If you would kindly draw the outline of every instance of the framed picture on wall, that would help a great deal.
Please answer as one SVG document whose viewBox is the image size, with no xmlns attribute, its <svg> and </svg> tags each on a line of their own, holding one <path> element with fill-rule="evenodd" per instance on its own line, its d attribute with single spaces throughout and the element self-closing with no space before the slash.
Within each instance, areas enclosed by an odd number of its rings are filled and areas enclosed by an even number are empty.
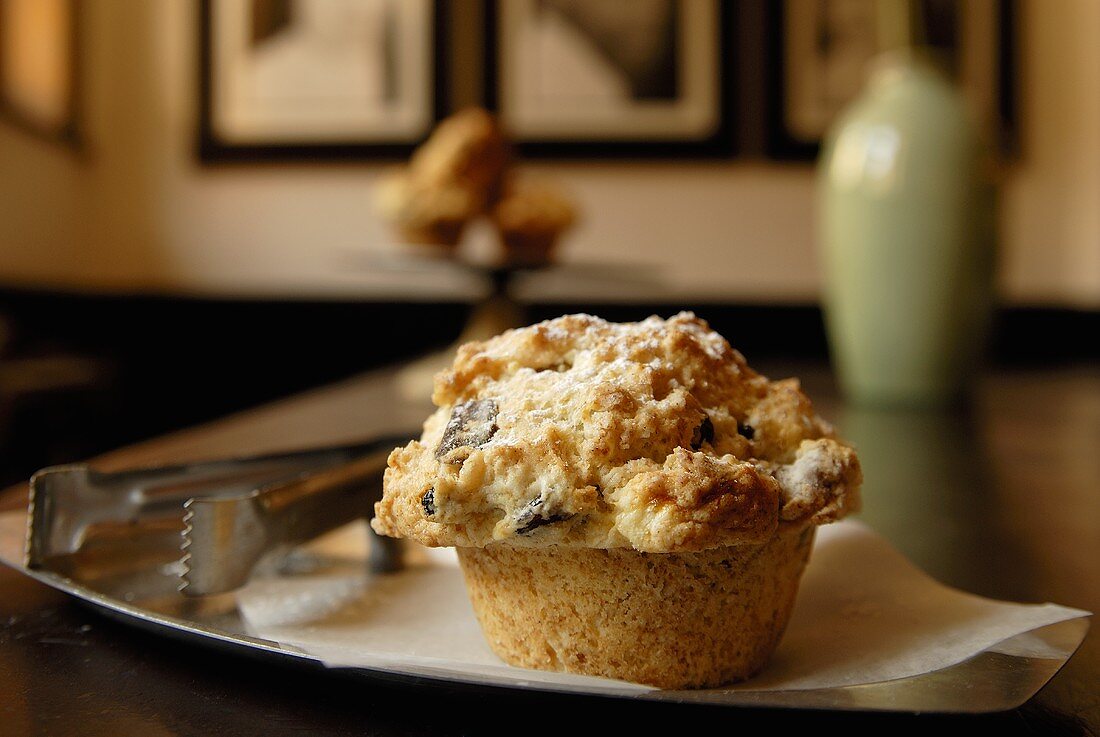
<svg viewBox="0 0 1100 737">
<path fill-rule="evenodd" d="M 770 92 L 768 150 L 772 157 L 811 160 L 818 155 L 821 140 L 838 113 L 861 92 L 872 61 L 880 52 L 876 31 L 876 0 L 785 0 L 768 5 L 769 87 Z M 925 37 L 969 100 L 984 135 L 1007 155 L 1015 150 L 1015 0 L 917 0 Z"/>
<path fill-rule="evenodd" d="M 488 0 L 486 15 L 485 96 L 524 155 L 592 158 L 630 156 L 726 156 L 733 152 L 731 125 L 731 3 L 712 0 Z"/>
<path fill-rule="evenodd" d="M 310 158 L 403 157 L 428 136 L 444 105 L 440 46 L 446 34 L 440 32 L 447 3 L 431 0 L 202 0 L 200 7 L 200 155 L 206 161 Z"/>
<path fill-rule="evenodd" d="M 79 146 L 79 131 L 77 114 L 79 11 L 77 0 L 0 0 L 0 116 L 9 123 L 35 135 L 72 146 Z"/>
</svg>

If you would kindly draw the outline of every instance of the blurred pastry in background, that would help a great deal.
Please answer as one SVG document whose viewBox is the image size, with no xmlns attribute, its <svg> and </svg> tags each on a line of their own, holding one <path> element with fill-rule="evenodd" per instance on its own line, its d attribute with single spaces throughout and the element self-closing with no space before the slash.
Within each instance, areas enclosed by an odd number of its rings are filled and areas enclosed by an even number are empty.
<svg viewBox="0 0 1100 737">
<path fill-rule="evenodd" d="M 452 251 L 459 243 L 466 224 L 481 213 L 485 205 L 481 195 L 467 187 L 452 183 L 440 183 L 428 184 L 414 177 L 406 170 L 398 170 L 383 176 L 375 188 L 375 202 L 379 214 L 395 228 L 401 242 L 440 247 Z"/>
<path fill-rule="evenodd" d="M 491 207 L 499 195 L 508 157 L 508 145 L 493 116 L 483 110 L 471 108 L 455 114 L 440 123 L 426 142 L 417 149 L 407 166 L 382 178 L 375 192 L 375 201 L 379 214 L 394 226 L 402 242 L 443 247 L 451 251 L 459 242 L 466 225 Z"/>
<path fill-rule="evenodd" d="M 493 115 L 479 108 L 467 108 L 440 122 L 428 139 L 413 153 L 408 165 L 381 178 L 374 193 L 378 214 L 393 226 L 401 242 L 441 247 L 444 255 L 453 256 L 468 223 L 486 215 L 501 238 L 504 265 L 511 267 L 536 267 L 548 263 L 561 235 L 575 223 L 577 209 L 573 201 L 558 185 L 542 180 L 529 180 L 512 174 L 510 144 Z"/>
<path fill-rule="evenodd" d="M 505 262 L 514 265 L 541 265 L 549 262 L 561 235 L 572 227 L 576 220 L 576 208 L 574 202 L 560 187 L 544 180 L 515 179 L 509 182 L 504 194 L 491 211 L 491 218 L 499 233 L 505 253 Z"/>
<path fill-rule="evenodd" d="M 416 150 L 409 163 L 408 172 L 412 179 L 425 186 L 460 186 L 466 188 L 488 207 L 497 199 L 510 156 L 508 143 L 492 114 L 478 108 L 467 108 L 447 118 L 438 124 L 429 139 Z"/>
</svg>

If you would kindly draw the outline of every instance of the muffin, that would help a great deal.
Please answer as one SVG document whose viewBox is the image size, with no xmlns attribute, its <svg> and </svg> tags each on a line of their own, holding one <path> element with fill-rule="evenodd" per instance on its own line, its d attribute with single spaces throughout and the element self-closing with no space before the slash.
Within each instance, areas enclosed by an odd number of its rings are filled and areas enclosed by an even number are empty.
<svg viewBox="0 0 1100 737">
<path fill-rule="evenodd" d="M 499 197 L 508 156 L 508 146 L 493 117 L 484 110 L 471 108 L 455 114 L 440 123 L 426 142 L 417 149 L 407 167 L 383 177 L 375 189 L 375 203 L 380 216 L 392 224 L 403 242 L 438 246 L 451 251 L 459 242 L 465 227 L 470 221 L 486 212 Z"/>
<path fill-rule="evenodd" d="M 510 158 L 509 146 L 493 115 L 480 108 L 467 108 L 452 115 L 439 123 L 428 140 L 417 149 L 409 163 L 408 169 L 410 177 L 426 186 L 456 185 L 469 189 L 489 204 L 495 201 L 499 195 L 504 173 Z"/>
<path fill-rule="evenodd" d="M 665 688 L 713 687 L 747 678 L 765 665 L 787 623 L 817 527 L 858 509 L 861 474 L 856 454 L 817 415 L 795 379 L 773 382 L 749 368 L 742 356 L 700 318 L 683 314 L 617 325 L 589 315 L 566 316 L 461 347 L 452 367 L 436 376 L 432 399 L 439 409 L 426 420 L 421 438 L 391 453 L 372 527 L 381 534 L 412 539 L 429 546 L 456 546 L 476 616 L 492 649 L 509 664 L 630 680 Z"/>
<path fill-rule="evenodd" d="M 481 212 L 483 205 L 482 195 L 466 187 L 453 184 L 426 185 L 412 178 L 404 171 L 396 171 L 383 176 L 376 187 L 375 200 L 380 215 L 394 226 L 401 242 L 441 247 L 448 251 L 457 246 L 467 223 Z"/>
<path fill-rule="evenodd" d="M 499 233 L 507 262 L 518 265 L 540 265 L 549 262 L 559 237 L 575 223 L 576 211 L 573 202 L 558 188 L 546 182 L 535 182 L 520 180 L 511 184 L 492 210 L 491 218 Z"/>
</svg>

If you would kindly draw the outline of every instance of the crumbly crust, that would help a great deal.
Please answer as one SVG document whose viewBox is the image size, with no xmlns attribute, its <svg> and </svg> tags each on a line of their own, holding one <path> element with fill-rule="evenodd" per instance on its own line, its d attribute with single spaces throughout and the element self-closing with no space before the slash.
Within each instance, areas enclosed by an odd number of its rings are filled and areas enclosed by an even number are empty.
<svg viewBox="0 0 1100 737">
<path fill-rule="evenodd" d="M 550 545 L 597 548 L 630 548 L 645 552 L 686 552 L 768 541 L 782 524 L 824 524 L 858 508 L 861 472 L 855 455 L 814 412 L 795 379 L 771 382 L 748 367 L 743 357 L 698 317 L 685 312 L 666 320 L 654 317 L 638 323 L 615 324 L 587 315 L 569 315 L 461 347 L 452 368 L 437 375 L 433 399 L 439 408 L 426 422 L 421 439 L 391 453 L 373 526 L 381 534 L 412 538 L 431 546 L 481 547 L 495 543 L 535 547 Z"/>
</svg>

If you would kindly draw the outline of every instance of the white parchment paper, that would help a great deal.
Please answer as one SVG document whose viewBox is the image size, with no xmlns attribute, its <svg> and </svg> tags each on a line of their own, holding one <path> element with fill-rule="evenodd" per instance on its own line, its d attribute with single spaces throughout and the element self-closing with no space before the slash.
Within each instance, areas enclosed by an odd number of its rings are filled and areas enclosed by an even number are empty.
<svg viewBox="0 0 1100 737">
<path fill-rule="evenodd" d="M 1054 623 L 1090 615 L 1084 611 L 1050 604 L 1026 605 L 989 600 L 945 587 L 918 570 L 873 531 L 858 522 L 847 521 L 821 528 L 787 633 L 767 669 L 750 681 L 734 687 L 739 690 L 802 690 L 874 683 L 932 672 L 961 662 L 1013 636 Z M 513 668 L 503 663 L 491 651 L 480 634 L 453 551 L 423 549 L 406 571 L 388 576 L 363 577 L 360 556 L 349 556 L 346 565 L 311 568 L 307 563 L 297 575 L 255 581 L 237 595 L 239 608 L 254 635 L 305 651 L 332 666 L 385 668 L 477 680 L 626 694 L 649 687 L 612 680 Z"/>
</svg>

